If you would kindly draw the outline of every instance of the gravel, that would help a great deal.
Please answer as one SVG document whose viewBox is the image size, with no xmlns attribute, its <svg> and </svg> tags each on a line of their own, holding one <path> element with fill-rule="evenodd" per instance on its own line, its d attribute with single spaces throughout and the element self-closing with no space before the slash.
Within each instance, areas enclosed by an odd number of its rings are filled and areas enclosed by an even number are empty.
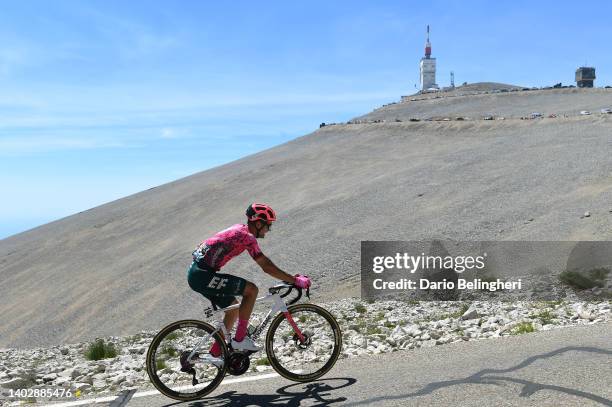
<svg viewBox="0 0 612 407">
<path fill-rule="evenodd" d="M 589 302 L 557 301 L 529 302 L 418 302 L 380 301 L 369 303 L 353 298 L 320 304 L 333 312 L 341 326 L 343 337 L 342 358 L 358 357 L 362 355 L 393 352 L 402 349 L 439 346 L 453 342 L 492 339 L 521 333 L 525 326 L 530 326 L 536 332 L 576 325 L 593 324 L 612 320 L 611 301 Z M 84 355 L 89 343 L 79 343 L 35 349 L 0 349 L 0 394 L 7 402 L 10 389 L 35 388 L 65 388 L 75 392 L 79 390 L 85 395 L 105 395 L 129 388 L 151 388 L 145 366 L 145 354 L 155 332 L 145 331 L 129 337 L 105 337 L 105 341 L 113 344 L 118 351 L 118 357 L 96 361 L 86 360 Z M 311 348 L 300 354 L 302 359 L 317 362 L 317 357 L 326 353 L 327 338 L 315 329 L 320 338 Z M 282 360 L 293 360 L 294 348 L 289 341 L 277 348 Z M 249 373 L 271 371 L 271 366 L 252 363 Z M 262 314 L 255 313 L 254 318 L 263 318 Z"/>
</svg>

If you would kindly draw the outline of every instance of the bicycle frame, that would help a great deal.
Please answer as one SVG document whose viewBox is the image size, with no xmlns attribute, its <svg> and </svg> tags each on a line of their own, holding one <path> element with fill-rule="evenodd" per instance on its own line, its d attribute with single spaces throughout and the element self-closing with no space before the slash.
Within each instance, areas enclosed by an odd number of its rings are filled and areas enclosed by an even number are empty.
<svg viewBox="0 0 612 407">
<path fill-rule="evenodd" d="M 251 336 L 254 340 L 258 337 L 269 322 L 278 312 L 282 312 L 298 337 L 301 343 L 305 343 L 305 338 L 289 312 L 286 304 L 277 291 L 262 297 L 257 298 L 255 302 L 264 301 L 272 299 L 273 303 L 271 308 L 266 315 L 263 321 L 256 327 Z M 230 341 L 231 339 L 229 334 L 222 319 L 220 319 L 217 328 L 211 333 L 202 338 L 195 346 L 187 358 L 187 361 L 191 361 L 192 357 L 196 354 L 198 349 L 217 333 L 221 331 L 226 341 Z M 206 318 L 211 318 L 219 316 L 231 310 L 238 309 L 241 304 L 235 304 L 214 311 L 211 307 L 205 308 L 204 313 Z M 282 288 L 283 286 L 275 286 Z M 288 288 L 292 286 L 284 286 Z"/>
</svg>

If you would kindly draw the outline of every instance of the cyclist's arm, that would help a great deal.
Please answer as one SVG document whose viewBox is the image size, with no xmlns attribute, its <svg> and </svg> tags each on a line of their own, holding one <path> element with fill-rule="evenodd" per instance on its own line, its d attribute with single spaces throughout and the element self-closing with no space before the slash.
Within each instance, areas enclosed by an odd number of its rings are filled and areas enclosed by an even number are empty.
<svg viewBox="0 0 612 407">
<path fill-rule="evenodd" d="M 257 263 L 262 269 L 266 273 L 280 280 L 290 283 L 295 283 L 295 277 L 290 275 L 279 268 L 268 258 L 263 254 L 254 259 Z"/>
</svg>

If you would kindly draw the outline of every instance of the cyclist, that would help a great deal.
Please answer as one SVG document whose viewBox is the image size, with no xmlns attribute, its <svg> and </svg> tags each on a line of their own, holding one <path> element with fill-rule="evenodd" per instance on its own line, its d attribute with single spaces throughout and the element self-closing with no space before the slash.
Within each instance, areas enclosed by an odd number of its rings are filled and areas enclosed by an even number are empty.
<svg viewBox="0 0 612 407">
<path fill-rule="evenodd" d="M 188 283 L 193 290 L 200 293 L 212 302 L 213 306 L 224 308 L 234 304 L 238 304 L 237 295 L 242 296 L 239 308 L 225 312 L 224 323 L 227 332 L 231 332 L 237 318 L 238 322 L 235 334 L 231 341 L 232 349 L 237 350 L 259 351 L 260 349 L 247 334 L 248 322 L 253 309 L 258 292 L 257 286 L 241 277 L 219 273 L 220 269 L 231 259 L 246 250 L 263 271 L 275 278 L 295 285 L 300 288 L 308 288 L 311 283 L 310 278 L 298 274 L 293 276 L 280 269 L 262 253 L 256 239 L 263 238 L 271 229 L 272 223 L 277 219 L 274 211 L 269 205 L 261 203 L 253 203 L 246 209 L 247 224 L 236 224 L 220 232 L 200 243 L 192 254 L 193 262 L 188 271 Z M 221 348 L 216 342 L 209 351 L 213 356 L 218 357 L 221 353 Z"/>
</svg>

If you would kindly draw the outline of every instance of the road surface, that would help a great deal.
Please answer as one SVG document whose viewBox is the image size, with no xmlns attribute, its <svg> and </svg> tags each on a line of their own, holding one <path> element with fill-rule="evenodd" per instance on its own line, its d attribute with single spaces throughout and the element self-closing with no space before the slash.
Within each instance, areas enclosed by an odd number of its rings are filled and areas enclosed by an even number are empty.
<svg viewBox="0 0 612 407">
<path fill-rule="evenodd" d="M 129 403 L 129 407 L 146 406 L 297 406 L 496 406 L 612 406 L 612 323 L 573 327 L 516 336 L 452 344 L 357 358 L 340 360 L 331 372 L 321 380 L 307 384 L 292 383 L 274 374 L 260 374 L 255 377 L 228 377 L 209 397 L 193 402 L 178 402 L 160 395 L 147 396 L 137 393 Z M 110 405 L 107 401 L 96 405 Z"/>
</svg>

